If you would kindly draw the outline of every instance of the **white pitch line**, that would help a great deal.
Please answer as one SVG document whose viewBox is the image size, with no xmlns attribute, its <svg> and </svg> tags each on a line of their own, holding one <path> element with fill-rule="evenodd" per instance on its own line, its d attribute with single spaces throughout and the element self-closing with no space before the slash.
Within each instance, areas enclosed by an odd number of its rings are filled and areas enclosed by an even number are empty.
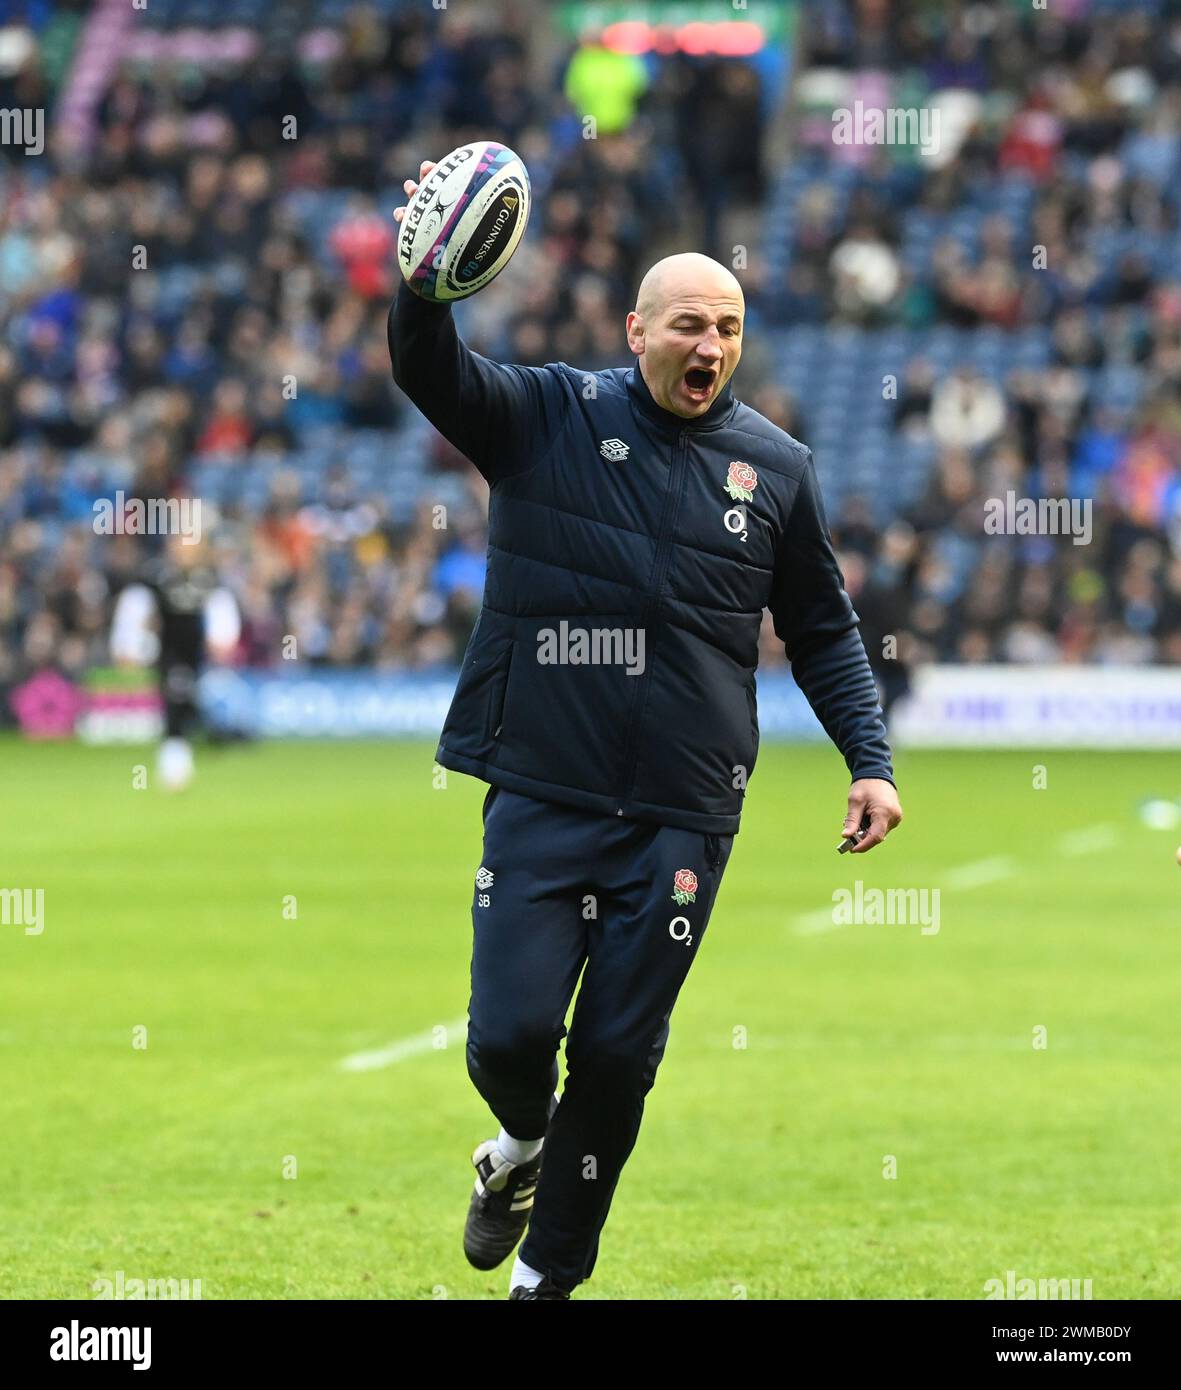
<svg viewBox="0 0 1181 1390">
<path fill-rule="evenodd" d="M 1017 870 L 1014 860 L 1008 856 L 999 856 L 956 867 L 946 871 L 944 886 L 958 890 L 982 886 L 1008 878 Z M 1058 852 L 1067 857 L 1078 857 L 1112 847 L 1118 840 L 1118 830 L 1108 822 L 1070 832 L 1060 837 L 1057 843 Z M 831 907 L 798 915 L 793 928 L 797 935 L 818 934 L 847 923 L 833 923 Z"/>
<path fill-rule="evenodd" d="M 833 908 L 829 907 L 804 914 L 797 917 L 795 924 L 795 932 L 799 935 L 817 934 L 834 928 L 838 924 L 833 921 Z"/>
<path fill-rule="evenodd" d="M 437 1040 L 438 1030 L 437 1026 L 421 1033 L 393 1041 L 382 1048 L 355 1053 L 345 1058 L 338 1064 L 341 1071 L 362 1072 L 380 1069 L 409 1058 L 440 1049 Z M 447 1044 L 451 1043 L 453 1034 L 466 1035 L 467 1018 L 465 1016 L 444 1025 Z"/>
<path fill-rule="evenodd" d="M 1006 856 L 1000 856 L 953 868 L 948 871 L 945 878 L 946 886 L 956 889 L 970 888 L 998 881 L 1011 876 L 1015 870 L 1013 858 Z"/>
<path fill-rule="evenodd" d="M 1057 846 L 1059 853 L 1073 858 L 1112 847 L 1117 842 L 1118 836 L 1115 826 L 1108 824 L 1100 824 L 1063 835 L 1058 841 Z"/>
<path fill-rule="evenodd" d="M 1011 857 L 1004 856 L 977 861 L 948 870 L 945 875 L 945 885 L 955 889 L 965 889 L 985 885 L 1011 876 L 1015 871 L 1015 864 Z M 834 908 L 824 908 L 799 915 L 795 921 L 794 930 L 797 935 L 808 935 L 817 934 L 850 924 L 832 921 Z"/>
</svg>

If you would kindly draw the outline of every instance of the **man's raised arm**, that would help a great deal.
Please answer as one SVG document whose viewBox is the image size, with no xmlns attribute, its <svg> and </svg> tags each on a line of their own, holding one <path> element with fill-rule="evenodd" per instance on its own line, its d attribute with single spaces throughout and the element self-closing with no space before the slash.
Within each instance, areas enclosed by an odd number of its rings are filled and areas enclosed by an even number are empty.
<svg viewBox="0 0 1181 1390">
<path fill-rule="evenodd" d="M 489 483 L 529 468 L 539 461 L 558 433 L 566 402 L 560 375 L 550 369 L 498 364 L 469 349 L 459 337 L 450 306 L 422 300 L 403 280 L 388 315 L 387 332 L 394 381 L 442 435 L 469 458 Z M 411 198 L 418 185 L 408 179 L 403 187 Z M 424 177 L 434 165 L 424 161 L 419 178 Z M 405 210 L 400 208 L 393 214 L 398 221 Z"/>
</svg>

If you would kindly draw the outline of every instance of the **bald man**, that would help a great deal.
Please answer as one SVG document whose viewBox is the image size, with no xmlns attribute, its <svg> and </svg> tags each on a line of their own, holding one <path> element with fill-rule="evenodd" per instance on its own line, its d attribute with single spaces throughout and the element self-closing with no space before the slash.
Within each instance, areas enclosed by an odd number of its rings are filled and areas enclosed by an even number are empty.
<svg viewBox="0 0 1181 1390">
<path fill-rule="evenodd" d="M 475 876 L 467 1071 L 501 1127 L 476 1149 L 463 1249 L 475 1268 L 495 1268 L 522 1242 L 508 1283 L 511 1300 L 563 1300 L 593 1272 L 605 1220 L 668 1040 L 671 1011 L 705 933 L 736 832 L 759 741 L 754 678 L 763 608 L 769 608 L 798 683 L 850 768 L 845 843 L 864 854 L 902 819 L 877 694 L 829 536 L 810 450 L 733 397 L 729 384 L 741 356 L 744 310 L 742 286 L 722 264 L 691 252 L 661 260 L 645 275 L 625 328 L 635 367 L 600 371 L 495 364 L 461 342 L 449 308 L 422 301 L 403 283 L 388 317 L 393 378 L 440 432 L 471 460 L 490 485 L 488 561 L 484 600 L 435 757 L 440 765 L 485 780 L 483 856 Z M 557 1051 L 565 1036 L 566 1081 L 559 1101 Z M 831 845 L 822 829 L 799 853 Z M 684 1170 L 707 1180 L 691 1150 Z M 564 1021 L 582 975 L 569 1032 Z"/>
</svg>

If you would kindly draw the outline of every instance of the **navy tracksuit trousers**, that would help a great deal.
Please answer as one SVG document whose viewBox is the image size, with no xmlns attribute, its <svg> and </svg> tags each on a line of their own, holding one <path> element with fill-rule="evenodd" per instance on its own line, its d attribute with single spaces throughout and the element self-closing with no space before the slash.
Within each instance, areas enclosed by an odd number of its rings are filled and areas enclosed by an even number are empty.
<svg viewBox="0 0 1181 1390">
<path fill-rule="evenodd" d="M 521 1259 L 568 1291 L 590 1276 L 618 1177 L 636 1141 L 644 1106 L 667 1042 L 672 1008 L 702 939 L 733 844 L 733 835 L 705 834 L 574 809 L 490 787 L 484 803 L 484 849 L 473 902 L 474 937 L 467 1049 L 468 1074 L 506 1132 L 521 1140 L 545 1137 L 542 1170 Z M 566 1085 L 556 1107 L 557 1049 L 566 1036 Z M 567 1037 L 566 1013 L 585 965 L 585 971 Z"/>
</svg>

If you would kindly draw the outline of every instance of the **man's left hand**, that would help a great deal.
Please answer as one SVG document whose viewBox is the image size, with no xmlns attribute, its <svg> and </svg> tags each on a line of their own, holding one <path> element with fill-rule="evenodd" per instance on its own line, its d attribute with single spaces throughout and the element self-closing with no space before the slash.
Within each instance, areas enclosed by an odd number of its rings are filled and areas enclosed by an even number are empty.
<svg viewBox="0 0 1181 1390">
<path fill-rule="evenodd" d="M 902 822 L 902 812 L 896 788 L 886 779 L 866 779 L 855 780 L 850 787 L 847 813 L 842 833 L 848 839 L 860 828 L 864 816 L 869 815 L 870 824 L 865 836 L 848 852 L 853 853 L 866 852 L 882 841 L 888 833 Z"/>
</svg>

